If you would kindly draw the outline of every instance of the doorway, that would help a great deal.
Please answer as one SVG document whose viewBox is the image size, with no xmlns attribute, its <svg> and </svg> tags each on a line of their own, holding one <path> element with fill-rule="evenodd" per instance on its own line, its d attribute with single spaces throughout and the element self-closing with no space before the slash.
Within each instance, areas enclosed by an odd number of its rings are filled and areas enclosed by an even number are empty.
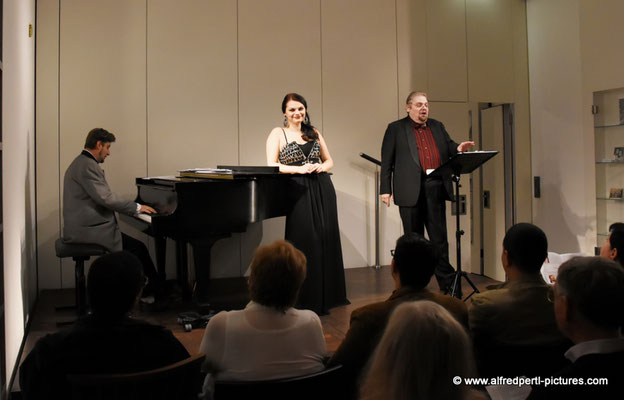
<svg viewBox="0 0 624 400">
<path fill-rule="evenodd" d="M 480 253 L 481 264 L 480 269 L 481 274 L 500 281 L 505 281 L 505 274 L 501 265 L 502 242 L 507 229 L 515 223 L 516 210 L 515 189 L 514 113 L 513 104 L 479 103 L 479 141 L 481 150 L 496 150 L 500 153 L 483 166 L 479 171 L 480 181 L 481 248 Z"/>
</svg>

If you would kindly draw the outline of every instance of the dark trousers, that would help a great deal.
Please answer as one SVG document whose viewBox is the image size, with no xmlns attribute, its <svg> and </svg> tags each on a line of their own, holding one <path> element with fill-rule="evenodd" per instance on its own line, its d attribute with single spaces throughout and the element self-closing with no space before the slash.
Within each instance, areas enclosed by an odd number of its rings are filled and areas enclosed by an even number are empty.
<svg viewBox="0 0 624 400">
<path fill-rule="evenodd" d="M 153 295 L 158 298 L 162 293 L 164 284 L 161 281 L 147 248 L 143 242 L 123 233 L 122 234 L 122 246 L 123 250 L 130 252 L 136 256 L 140 261 L 143 267 L 144 274 L 148 279 L 148 284 L 143 291 L 143 295 Z"/>
<path fill-rule="evenodd" d="M 439 262 L 435 269 L 435 275 L 441 289 L 444 289 L 452 284 L 453 275 L 455 271 L 449 262 L 449 248 L 447 236 L 445 199 L 445 189 L 442 180 L 433 178 L 422 177 L 418 203 L 412 207 L 407 207 L 403 206 L 399 207 L 400 214 L 404 227 L 404 233 L 415 232 L 424 236 L 424 230 L 426 228 L 429 239 L 438 249 L 440 256 Z"/>
</svg>

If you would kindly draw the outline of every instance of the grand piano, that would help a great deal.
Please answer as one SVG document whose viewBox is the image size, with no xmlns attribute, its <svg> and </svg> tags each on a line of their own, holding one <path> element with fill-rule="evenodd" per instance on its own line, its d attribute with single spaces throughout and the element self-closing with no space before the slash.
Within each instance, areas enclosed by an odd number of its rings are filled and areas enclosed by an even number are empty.
<svg viewBox="0 0 624 400">
<path fill-rule="evenodd" d="M 207 305 L 211 282 L 210 275 L 210 255 L 212 246 L 217 240 L 230 236 L 233 232 L 245 232 L 248 225 L 265 219 L 287 215 L 297 194 L 288 174 L 280 174 L 277 167 L 258 167 L 218 166 L 219 170 L 231 171 L 230 173 L 206 174 L 186 174 L 191 176 L 136 178 L 137 192 L 136 203 L 151 205 L 158 213 L 154 215 L 146 215 L 130 216 L 121 214 L 119 219 L 155 238 L 156 262 L 159 274 L 164 282 L 165 276 L 166 246 L 166 238 L 172 238 L 176 244 L 176 265 L 178 280 L 182 286 L 184 300 L 188 300 L 193 296 L 199 305 Z M 192 247 L 195 272 L 195 286 L 192 290 L 188 283 L 188 268 L 187 243 Z"/>
</svg>

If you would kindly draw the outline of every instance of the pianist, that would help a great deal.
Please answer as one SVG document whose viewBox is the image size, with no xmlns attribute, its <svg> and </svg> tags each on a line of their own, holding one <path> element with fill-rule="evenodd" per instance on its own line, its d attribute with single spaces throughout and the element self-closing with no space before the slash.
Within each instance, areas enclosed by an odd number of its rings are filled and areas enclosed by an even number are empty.
<svg viewBox="0 0 624 400">
<path fill-rule="evenodd" d="M 115 141 L 115 136 L 103 128 L 95 128 L 88 133 L 83 151 L 72 162 L 65 173 L 63 198 L 64 202 L 63 215 L 64 224 L 63 241 L 69 243 L 89 243 L 101 245 L 111 252 L 125 250 L 129 251 L 136 255 L 142 263 L 145 274 L 150 282 L 144 291 L 145 298 L 150 303 L 153 299 L 149 296 L 159 296 L 163 285 L 159 282 L 159 278 L 146 246 L 140 241 L 120 232 L 116 217 L 115 211 L 131 215 L 139 213 L 156 213 L 153 208 L 130 201 L 120 199 L 110 190 L 102 169 L 99 164 L 103 162 L 110 153 L 111 144 Z"/>
</svg>

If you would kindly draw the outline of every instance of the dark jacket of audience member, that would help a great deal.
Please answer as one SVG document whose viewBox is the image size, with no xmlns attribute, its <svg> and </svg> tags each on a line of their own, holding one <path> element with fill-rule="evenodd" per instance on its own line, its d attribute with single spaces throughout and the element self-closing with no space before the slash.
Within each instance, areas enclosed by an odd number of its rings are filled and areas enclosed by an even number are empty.
<svg viewBox="0 0 624 400">
<path fill-rule="evenodd" d="M 540 273 L 541 267 L 547 256 L 547 238 L 543 231 L 537 226 L 527 223 L 520 223 L 511 227 L 506 234 L 503 243 L 502 265 L 509 280 L 499 288 L 474 295 L 468 311 L 470 331 L 473 337 L 478 366 L 482 374 L 490 376 L 489 371 L 499 375 L 524 368 L 523 356 L 530 347 L 543 348 L 538 352 L 549 358 L 547 350 L 541 351 L 552 346 L 557 360 L 551 360 L 553 364 L 551 373 L 559 369 L 566 361 L 560 356 L 561 348 L 571 345 L 559 330 L 555 320 L 553 305 L 548 299 L 549 286 L 544 281 Z M 520 374 L 542 373 L 540 367 L 546 365 L 538 360 L 532 359 L 525 364 L 529 369 Z M 516 352 L 514 347 L 524 349 Z"/>
<path fill-rule="evenodd" d="M 92 311 L 90 315 L 76 322 L 74 326 L 67 330 L 47 335 L 40 339 L 20 367 L 20 385 L 24 399 L 71 398 L 70 388 L 66 378 L 67 374 L 95 373 L 124 373 L 144 371 L 175 363 L 189 357 L 189 353 L 168 329 L 130 318 L 128 314 L 135 303 L 145 283 L 145 279 L 140 262 L 135 256 L 127 252 L 120 252 L 104 255 L 94 261 L 89 270 L 87 281 L 87 291 Z"/>
<path fill-rule="evenodd" d="M 438 256 L 434 246 L 427 240 L 415 233 L 408 233 L 397 240 L 395 252 L 392 262 L 391 272 L 395 283 L 396 289 L 386 301 L 371 304 L 354 310 L 351 316 L 349 329 L 343 341 L 329 362 L 329 366 L 342 364 L 353 385 L 355 383 L 378 343 L 382 335 L 392 311 L 400 304 L 410 301 L 423 300 L 428 300 L 436 303 L 447 309 L 462 325 L 467 326 L 467 313 L 465 304 L 460 300 L 449 296 L 429 291 L 426 287 L 432 277 L 437 264 Z"/>
<path fill-rule="evenodd" d="M 561 330 L 575 344 L 564 355 L 573 363 L 557 373 L 553 378 L 557 380 L 557 385 L 534 385 L 529 399 L 572 399 L 576 398 L 599 399 L 613 399 L 622 398 L 624 391 L 624 340 L 619 333 L 622 326 L 621 310 L 624 309 L 624 271 L 617 263 L 597 257 L 578 257 L 561 264 L 554 290 L 554 303 L 557 321 Z M 594 381 L 595 378 L 606 378 L 607 382 Z"/>
</svg>

